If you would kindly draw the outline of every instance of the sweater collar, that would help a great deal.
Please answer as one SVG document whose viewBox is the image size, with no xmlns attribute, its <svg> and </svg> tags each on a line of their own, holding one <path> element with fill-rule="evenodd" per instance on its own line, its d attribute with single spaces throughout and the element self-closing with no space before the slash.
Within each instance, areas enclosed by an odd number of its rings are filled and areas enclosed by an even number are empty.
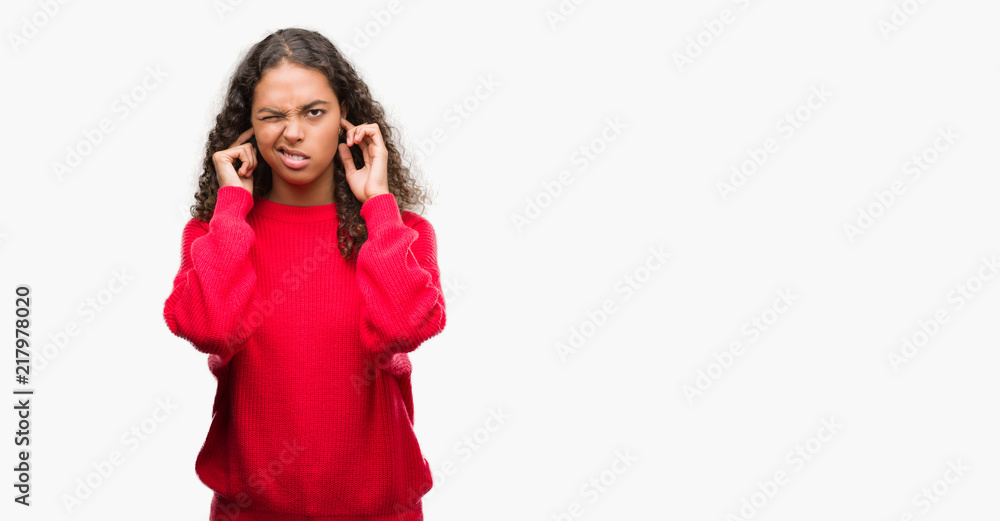
<svg viewBox="0 0 1000 521">
<path fill-rule="evenodd" d="M 288 222 L 312 222 L 332 220 L 337 219 L 336 208 L 336 203 L 313 206 L 295 206 L 274 202 L 262 197 L 255 197 L 252 212 L 263 217 Z"/>
</svg>

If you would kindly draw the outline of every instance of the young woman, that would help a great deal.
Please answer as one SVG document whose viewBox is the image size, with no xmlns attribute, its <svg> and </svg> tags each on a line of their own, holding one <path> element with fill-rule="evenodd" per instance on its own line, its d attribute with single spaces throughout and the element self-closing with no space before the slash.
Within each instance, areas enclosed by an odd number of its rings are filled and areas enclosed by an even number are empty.
<svg viewBox="0 0 1000 521">
<path fill-rule="evenodd" d="M 427 199 L 402 162 L 382 108 L 353 68 L 329 40 L 312 30 L 280 29 L 253 46 L 235 71 L 214 129 L 210 132 L 192 218 L 183 229 L 180 267 L 162 312 L 169 330 L 209 356 L 208 365 L 218 382 L 210 430 L 194 464 L 198 477 L 213 490 L 211 520 L 422 520 L 421 498 L 432 486 L 431 471 L 414 435 L 409 353 L 445 327 L 445 307 L 437 263 L 435 233 L 428 220 L 406 209 Z"/>
</svg>

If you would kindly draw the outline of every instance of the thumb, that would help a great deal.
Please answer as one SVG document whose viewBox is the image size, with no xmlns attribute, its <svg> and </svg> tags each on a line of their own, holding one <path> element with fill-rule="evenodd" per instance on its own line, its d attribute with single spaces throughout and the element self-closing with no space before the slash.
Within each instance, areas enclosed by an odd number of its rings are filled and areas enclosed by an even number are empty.
<svg viewBox="0 0 1000 521">
<path fill-rule="evenodd" d="M 338 150 L 340 158 L 345 170 L 345 174 L 349 176 L 356 171 L 353 158 L 350 149 L 346 143 L 339 143 Z"/>
</svg>

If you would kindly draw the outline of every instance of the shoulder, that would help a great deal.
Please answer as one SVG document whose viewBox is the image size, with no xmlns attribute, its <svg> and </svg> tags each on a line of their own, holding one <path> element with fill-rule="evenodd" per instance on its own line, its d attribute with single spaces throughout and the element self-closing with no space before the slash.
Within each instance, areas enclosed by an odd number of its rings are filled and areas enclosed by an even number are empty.
<svg viewBox="0 0 1000 521">
<path fill-rule="evenodd" d="M 415 212 L 401 208 L 395 195 L 391 193 L 384 193 L 371 198 L 361 205 L 360 213 L 363 219 L 368 222 L 377 222 L 382 223 L 396 221 L 397 217 L 406 226 L 420 233 L 433 235 L 433 228 L 428 220 Z"/>
<path fill-rule="evenodd" d="M 204 221 L 197 217 L 192 217 L 185 225 L 185 229 L 203 229 L 207 231 L 209 227 L 209 221 Z"/>
<path fill-rule="evenodd" d="M 432 238 L 434 237 L 434 230 L 429 220 L 422 216 L 414 212 L 407 210 L 401 210 L 401 219 L 404 225 L 416 231 L 422 235 L 427 235 Z"/>
<path fill-rule="evenodd" d="M 185 240 L 193 240 L 193 239 L 207 234 L 209 230 L 209 223 L 193 216 L 185 225 L 183 229 L 183 236 Z"/>
<path fill-rule="evenodd" d="M 406 210 L 402 210 L 401 215 L 403 224 L 410 229 L 416 231 L 416 236 L 412 244 L 413 251 L 417 254 L 418 258 L 422 259 L 421 263 L 425 265 L 429 262 L 435 264 L 437 253 L 437 240 L 435 231 L 429 220 L 419 214 Z"/>
</svg>

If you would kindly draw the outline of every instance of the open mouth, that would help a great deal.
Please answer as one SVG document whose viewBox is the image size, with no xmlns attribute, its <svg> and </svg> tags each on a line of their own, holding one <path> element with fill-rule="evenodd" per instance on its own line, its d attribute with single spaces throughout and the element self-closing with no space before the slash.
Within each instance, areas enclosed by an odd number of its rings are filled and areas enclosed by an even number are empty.
<svg viewBox="0 0 1000 521">
<path fill-rule="evenodd" d="M 297 169 L 305 168 L 309 161 L 309 156 L 297 151 L 292 151 L 286 148 L 282 147 L 278 151 L 282 161 L 288 168 Z"/>
<path fill-rule="evenodd" d="M 299 152 L 291 152 L 285 148 L 280 148 L 279 151 L 284 156 L 294 160 L 298 160 L 309 159 L 309 156 L 306 155 Z"/>
</svg>

